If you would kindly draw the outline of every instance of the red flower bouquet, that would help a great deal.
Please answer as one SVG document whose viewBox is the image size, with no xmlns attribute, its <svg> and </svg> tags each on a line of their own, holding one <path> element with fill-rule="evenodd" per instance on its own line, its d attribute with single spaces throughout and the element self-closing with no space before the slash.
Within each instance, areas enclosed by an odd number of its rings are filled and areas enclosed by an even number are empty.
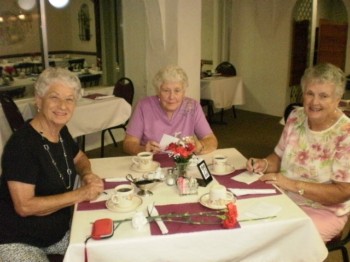
<svg viewBox="0 0 350 262">
<path fill-rule="evenodd" d="M 186 140 L 180 140 L 176 143 L 170 143 L 166 149 L 169 155 L 173 158 L 176 163 L 188 163 L 190 159 L 191 159 L 193 155 L 195 150 L 195 146 L 193 143 L 185 141 Z"/>
</svg>

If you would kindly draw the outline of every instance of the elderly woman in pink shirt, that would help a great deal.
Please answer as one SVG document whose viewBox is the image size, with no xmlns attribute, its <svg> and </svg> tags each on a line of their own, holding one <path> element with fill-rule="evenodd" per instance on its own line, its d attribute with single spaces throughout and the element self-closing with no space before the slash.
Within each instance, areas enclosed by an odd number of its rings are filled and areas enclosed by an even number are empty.
<svg viewBox="0 0 350 262">
<path fill-rule="evenodd" d="M 124 151 L 132 155 L 136 154 L 143 151 L 149 151 L 155 153 L 161 151 L 159 143 L 164 134 L 181 137 L 193 136 L 196 146 L 195 154 L 205 154 L 214 151 L 218 145 L 217 139 L 207 121 L 199 102 L 184 95 L 188 86 L 188 77 L 182 68 L 170 65 L 163 68 L 156 74 L 153 82 L 158 95 L 147 97 L 139 101 L 128 124 L 126 135 L 123 145 Z"/>
<path fill-rule="evenodd" d="M 303 106 L 294 110 L 288 118 L 281 137 L 273 153 L 269 155 L 264 159 L 250 158 L 247 163 L 247 170 L 264 173 L 259 179 L 276 185 L 285 191 L 288 196 L 310 216 L 325 242 L 329 241 L 340 233 L 347 221 L 350 209 L 350 119 L 338 108 L 338 104 L 344 93 L 345 83 L 345 76 L 342 70 L 331 64 L 320 64 L 306 70 L 302 78 L 301 83 L 303 94 Z"/>
</svg>

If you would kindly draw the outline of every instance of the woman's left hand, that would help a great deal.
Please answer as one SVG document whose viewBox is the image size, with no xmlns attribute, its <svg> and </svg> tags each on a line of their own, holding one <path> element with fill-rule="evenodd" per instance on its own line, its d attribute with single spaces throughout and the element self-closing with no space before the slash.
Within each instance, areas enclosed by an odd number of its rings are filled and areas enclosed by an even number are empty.
<svg viewBox="0 0 350 262">
<path fill-rule="evenodd" d="M 95 184 L 103 187 L 103 182 L 101 178 L 95 174 L 93 173 L 88 173 L 90 174 L 85 174 L 82 179 L 82 181 L 86 184 Z"/>
<path fill-rule="evenodd" d="M 279 181 L 280 181 L 282 176 L 281 175 L 280 173 L 266 173 L 268 174 L 264 174 L 259 178 L 260 180 L 265 182 L 269 184 L 274 184 L 278 185 Z"/>
</svg>

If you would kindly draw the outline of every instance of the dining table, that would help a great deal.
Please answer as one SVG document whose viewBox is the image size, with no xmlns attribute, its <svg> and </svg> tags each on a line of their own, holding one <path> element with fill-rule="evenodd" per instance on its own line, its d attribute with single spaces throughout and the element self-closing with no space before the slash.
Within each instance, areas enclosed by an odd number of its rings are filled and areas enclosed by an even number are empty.
<svg viewBox="0 0 350 262">
<path fill-rule="evenodd" d="M 246 261 L 298 261 L 317 262 L 322 261 L 328 256 L 328 251 L 312 221 L 282 190 L 259 180 L 252 180 L 255 174 L 249 174 L 245 169 L 246 159 L 236 148 L 226 148 L 217 150 L 209 154 L 197 156 L 187 169 L 187 177 L 201 177 L 197 164 L 205 162 L 213 178 L 209 184 L 198 187 L 198 191 L 188 195 L 180 195 L 176 185 L 160 182 L 151 189 L 152 193 L 142 196 L 135 194 L 132 206 L 128 209 L 118 208 L 110 205 L 110 199 L 116 186 L 131 183 L 125 178 L 128 174 L 135 179 L 140 179 L 154 175 L 154 170 L 143 171 L 136 168 L 130 156 L 91 159 L 92 170 L 104 180 L 105 190 L 96 200 L 77 203 L 74 208 L 69 245 L 64 258 L 64 262 L 95 261 L 101 262 L 120 261 L 177 261 L 181 262 Z M 152 219 L 142 227 L 135 227 L 130 220 L 141 215 L 148 217 L 147 208 L 151 205 L 160 215 L 175 214 L 179 216 L 197 213 L 208 214 L 219 211 L 217 207 L 209 205 L 204 201 L 213 186 L 221 183 L 230 193 L 235 192 L 234 204 L 238 213 L 238 223 L 231 229 L 223 228 L 220 222 L 211 224 L 194 224 L 165 221 L 163 222 L 169 233 L 163 235 L 158 224 Z M 114 233 L 111 237 L 103 239 L 91 239 L 93 223 L 101 219 L 110 219 L 114 221 Z M 154 154 L 153 159 L 157 174 L 162 173 L 166 179 L 175 162 L 166 154 Z M 212 158 L 218 154 L 228 156 L 227 171 L 220 173 L 215 172 L 212 166 Z"/>
<path fill-rule="evenodd" d="M 221 75 L 217 76 L 205 77 L 200 80 L 201 91 L 200 92 L 200 99 L 208 99 L 213 101 L 214 107 L 219 109 L 223 108 L 225 109 L 237 105 L 243 105 L 245 102 L 244 92 L 243 85 L 243 78 L 240 76 L 222 76 Z"/>
<path fill-rule="evenodd" d="M 130 117 L 132 108 L 131 105 L 122 98 L 116 97 L 110 94 L 114 87 L 101 87 L 99 88 L 90 89 L 90 91 L 86 92 L 85 96 L 92 96 L 91 98 L 83 97 L 79 99 L 72 117 L 67 124 L 70 134 L 75 138 L 85 135 L 93 135 L 98 132 L 111 127 L 124 123 Z M 25 120 L 33 118 L 37 111 L 35 100 L 32 96 L 31 98 L 20 99 L 14 100 L 18 108 Z M 0 159 L 5 145 L 12 132 L 3 111 L 0 106 Z M 98 143 L 100 143 L 100 135 L 98 135 Z"/>
</svg>

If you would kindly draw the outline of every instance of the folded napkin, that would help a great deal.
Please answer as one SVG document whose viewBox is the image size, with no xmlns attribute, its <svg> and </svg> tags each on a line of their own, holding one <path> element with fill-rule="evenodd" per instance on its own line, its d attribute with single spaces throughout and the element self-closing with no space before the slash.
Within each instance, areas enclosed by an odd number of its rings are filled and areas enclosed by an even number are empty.
<svg viewBox="0 0 350 262">
<path fill-rule="evenodd" d="M 78 211 L 91 210 L 107 209 L 106 208 L 105 201 L 110 198 L 111 190 L 112 190 L 118 185 L 125 184 L 129 184 L 130 182 L 125 180 L 120 182 L 108 182 L 105 178 L 104 183 L 104 192 L 106 193 L 101 194 L 96 200 L 90 201 L 86 201 L 78 203 L 77 208 Z M 107 179 L 111 181 L 111 178 Z"/>
<path fill-rule="evenodd" d="M 114 178 L 105 178 L 104 181 L 107 182 L 123 182 L 128 180 L 124 177 L 116 177 Z"/>
<path fill-rule="evenodd" d="M 233 177 L 232 175 L 216 176 L 215 178 L 220 184 L 225 186 L 226 188 L 239 189 L 254 189 L 252 190 L 261 189 L 265 189 L 274 190 L 274 192 L 268 194 L 271 195 L 276 194 L 280 194 L 282 193 L 278 190 L 271 184 L 266 183 L 260 180 L 259 179 L 254 182 L 247 184 L 245 179 L 242 180 L 245 182 L 237 181 L 242 179 L 238 178 L 236 181 L 235 177 L 240 176 L 240 174 L 244 173 L 246 172 L 245 168 L 240 170 L 235 170 L 233 173 Z M 242 199 L 256 197 L 263 197 L 268 195 L 266 192 L 266 194 L 262 194 L 256 193 L 258 194 L 254 194 L 236 195 L 238 199 Z M 251 175 L 249 172 L 248 172 L 249 173 L 244 176 L 247 176 L 249 180 Z"/>
<path fill-rule="evenodd" d="M 239 217 L 239 219 L 253 218 L 257 218 L 266 217 L 275 216 L 281 211 L 282 207 L 280 206 L 265 202 L 257 202 L 246 210 L 245 209 L 242 213 L 242 216 Z"/>
<path fill-rule="evenodd" d="M 232 178 L 233 180 L 241 182 L 248 184 L 250 184 L 254 182 L 258 181 L 261 176 L 261 174 L 257 173 L 251 173 L 247 171 L 241 173 L 240 174 L 233 177 Z"/>
<path fill-rule="evenodd" d="M 276 194 L 276 189 L 251 189 L 233 188 L 228 188 L 234 195 L 239 196 L 247 195 L 254 194 L 252 195 L 259 194 Z"/>
<path fill-rule="evenodd" d="M 157 224 L 162 234 L 168 234 L 169 231 L 168 230 L 166 226 L 162 220 L 163 219 L 158 218 L 154 220 Z M 151 216 L 159 216 L 159 214 L 156 208 L 153 204 L 149 204 L 147 208 L 148 211 Z"/>
</svg>

